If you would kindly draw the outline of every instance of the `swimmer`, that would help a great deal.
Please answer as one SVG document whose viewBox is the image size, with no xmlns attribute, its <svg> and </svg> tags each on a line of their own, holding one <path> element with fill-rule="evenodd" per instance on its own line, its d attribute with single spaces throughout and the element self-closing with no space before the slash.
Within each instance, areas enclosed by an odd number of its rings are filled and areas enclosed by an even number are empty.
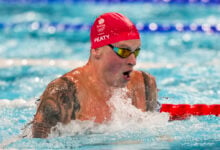
<svg viewBox="0 0 220 150">
<path fill-rule="evenodd" d="M 134 70 L 134 66 L 136 65 L 136 59 L 141 52 L 140 48 L 141 44 L 140 36 L 135 26 L 128 18 L 121 14 L 113 12 L 103 14 L 96 19 L 91 29 L 90 36 L 91 46 L 89 59 L 86 65 L 75 69 L 69 72 L 49 83 L 42 95 L 35 115 L 32 124 L 32 137 L 37 138 L 46 138 L 50 133 L 51 128 L 55 126 L 57 123 L 68 124 L 72 120 L 89 120 L 93 119 L 95 123 L 102 123 L 111 120 L 111 111 L 107 102 L 111 97 L 114 90 L 120 88 L 127 88 L 127 97 L 132 100 L 132 105 L 144 112 L 147 111 L 155 111 L 158 109 L 157 94 L 157 88 L 155 78 L 148 73 Z"/>
</svg>

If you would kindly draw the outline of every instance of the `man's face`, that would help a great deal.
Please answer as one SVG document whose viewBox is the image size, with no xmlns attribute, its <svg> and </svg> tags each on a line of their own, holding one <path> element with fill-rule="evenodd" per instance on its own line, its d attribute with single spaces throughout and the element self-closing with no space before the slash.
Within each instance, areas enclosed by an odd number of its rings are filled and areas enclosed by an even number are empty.
<svg viewBox="0 0 220 150">
<path fill-rule="evenodd" d="M 102 50 L 102 56 L 100 60 L 101 66 L 102 66 L 103 76 L 104 79 L 109 86 L 120 87 L 125 87 L 130 79 L 132 74 L 133 68 L 136 64 L 136 58 L 134 54 L 133 53 L 126 58 L 122 58 L 117 55 L 110 46 L 104 46 Z M 115 43 L 111 44 L 115 47 L 122 48 L 126 48 L 132 51 L 133 51 L 140 47 L 140 40 L 125 40 L 127 41 L 122 41 Z"/>
</svg>

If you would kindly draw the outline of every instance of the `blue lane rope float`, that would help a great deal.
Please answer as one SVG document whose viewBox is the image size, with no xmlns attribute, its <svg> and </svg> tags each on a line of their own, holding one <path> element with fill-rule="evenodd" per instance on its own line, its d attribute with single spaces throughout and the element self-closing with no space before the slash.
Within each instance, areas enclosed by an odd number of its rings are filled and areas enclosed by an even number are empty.
<svg viewBox="0 0 220 150">
<path fill-rule="evenodd" d="M 172 4 L 170 3 L 186 4 L 190 3 L 203 4 L 220 4 L 220 0 L 0 0 L 0 2 L 7 3 L 40 3 L 72 3 L 85 2 L 102 3 L 167 3 Z"/>
<path fill-rule="evenodd" d="M 141 22 L 137 23 L 136 24 L 137 29 L 141 32 L 158 32 L 162 33 L 171 32 L 192 32 L 211 33 L 220 33 L 220 24 L 194 24 L 196 23 L 188 24 L 186 25 L 181 23 L 164 25 L 166 24 L 148 23 L 139 23 Z M 52 33 L 60 32 L 77 31 L 89 31 L 91 27 L 91 24 L 71 24 L 65 23 L 67 24 L 59 23 L 48 23 L 38 22 L 18 23 L 1 23 L 0 21 L 0 30 L 12 30 L 12 31 L 19 28 L 21 30 L 36 31 L 41 30 Z"/>
</svg>

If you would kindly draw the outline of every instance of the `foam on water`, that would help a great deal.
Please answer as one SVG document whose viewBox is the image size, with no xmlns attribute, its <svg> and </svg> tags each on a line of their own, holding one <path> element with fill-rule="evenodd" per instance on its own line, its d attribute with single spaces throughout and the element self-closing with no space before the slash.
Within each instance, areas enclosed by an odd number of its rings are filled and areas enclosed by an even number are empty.
<svg viewBox="0 0 220 150">
<path fill-rule="evenodd" d="M 169 118 L 168 114 L 156 112 L 152 113 L 153 112 L 143 112 L 139 109 L 132 105 L 131 100 L 130 98 L 127 98 L 126 93 L 127 89 L 123 88 L 122 89 L 118 89 L 114 91 L 113 95 L 108 102 L 108 104 L 110 107 L 112 112 L 112 116 L 111 120 L 102 124 L 94 123 L 92 119 L 87 121 L 83 121 L 75 120 L 70 122 L 72 123 L 65 125 L 63 125 L 59 123 L 58 124 L 52 131 L 50 137 L 65 136 L 70 136 L 82 134 L 93 133 L 113 133 L 123 131 L 133 131 L 137 130 L 144 129 L 151 131 L 158 131 L 158 128 L 162 128 L 168 124 L 168 120 Z"/>
<path fill-rule="evenodd" d="M 48 148 L 54 141 L 58 142 L 57 146 L 60 147 L 59 148 L 63 146 L 62 142 L 59 144 L 60 137 L 64 137 L 66 139 L 70 137 L 74 138 L 79 137 L 87 139 L 83 142 L 75 139 L 76 144 L 67 144 L 75 147 L 84 145 L 101 143 L 118 144 L 127 143 L 133 144 L 138 142 L 139 143 L 141 139 L 147 139 L 143 137 L 136 138 L 135 140 L 136 136 L 145 136 L 142 131 L 143 129 L 147 134 L 145 135 L 156 136 L 160 136 L 161 134 L 158 130 L 164 130 L 164 128 L 168 123 L 168 115 L 155 112 L 156 113 L 143 112 L 132 105 L 131 101 L 132 100 L 126 97 L 127 89 L 123 88 L 114 91 L 113 95 L 108 102 L 112 112 L 112 116 L 111 120 L 102 124 L 95 123 L 92 119 L 87 121 L 73 120 L 69 124 L 65 125 L 59 123 L 51 129 L 51 133 L 48 138 L 50 141 L 49 143 L 41 144 L 40 145 Z M 32 137 L 31 130 L 31 124 L 26 126 L 24 130 L 20 130 L 19 134 L 12 136 L 7 135 L 8 138 L 4 139 L 0 146 L 3 148 L 15 144 L 18 148 L 25 140 L 28 144 L 30 149 L 30 142 L 34 142 L 30 138 Z M 36 108 L 35 100 L 29 100 L 29 101 L 22 99 L 16 99 L 12 101 L 4 99 L 5 100 L 1 100 L 0 108 L 6 107 L 12 109 L 24 107 L 32 108 Z M 85 137 L 94 136 L 92 141 Z M 25 120 L 30 120 L 27 116 Z M 34 146 L 37 146 L 37 140 Z M 24 139 L 29 139 L 28 142 Z M 5 127 L 7 125 L 1 124 Z M 104 139 L 100 137 L 105 137 Z M 70 139 L 71 141 L 74 139 Z"/>
<path fill-rule="evenodd" d="M 12 100 L 4 99 L 0 99 L 0 108 L 10 107 L 10 108 L 25 107 L 34 107 L 36 106 L 35 103 L 36 100 L 34 99 L 28 101 L 23 99 L 16 99 Z"/>
<path fill-rule="evenodd" d="M 149 128 L 153 126 L 163 126 L 167 123 L 168 119 L 168 115 L 155 112 L 154 113 L 150 112 L 143 112 L 139 109 L 138 109 L 133 105 L 132 104 L 132 100 L 129 98 L 127 98 L 127 89 L 125 88 L 121 88 L 123 89 L 118 89 L 114 91 L 114 93 L 112 97 L 109 101 L 109 105 L 111 106 L 112 110 L 112 123 L 118 126 L 116 127 L 120 129 L 138 128 L 137 129 L 145 127 Z"/>
<path fill-rule="evenodd" d="M 41 149 L 50 148 L 77 148 L 81 147 L 86 149 L 90 147 L 95 148 L 103 148 L 107 145 L 111 148 L 116 149 L 120 144 L 120 146 L 132 144 L 133 149 L 134 147 L 140 149 L 147 146 L 151 148 L 155 148 L 168 149 L 177 143 L 186 146 L 201 146 L 201 144 L 208 146 L 211 145 L 215 145 L 220 138 L 219 134 L 215 132 L 219 130 L 219 117 L 210 117 L 210 116 L 201 118 L 193 117 L 189 120 L 185 121 L 180 121 L 168 122 L 168 114 L 160 113 L 143 112 L 132 105 L 131 100 L 126 95 L 127 89 L 123 88 L 114 91 L 113 96 L 109 99 L 108 104 L 111 108 L 112 112 L 112 116 L 111 120 L 102 124 L 95 123 L 92 119 L 87 121 L 72 120 L 69 124 L 65 125 L 58 123 L 56 127 L 52 128 L 52 131 L 48 139 L 31 139 L 31 126 L 27 126 L 23 132 L 17 127 L 20 132 L 13 135 L 7 135 L 8 129 L 1 134 L 6 137 L 0 145 L 1 148 L 37 148 Z M 0 108 L 7 107 L 13 109 L 17 109 L 23 107 L 29 107 L 35 109 L 36 107 L 34 100 L 27 101 L 22 99 L 18 99 L 13 101 L 5 100 L 1 104 Z M 31 115 L 25 119 L 28 120 L 32 119 Z M 192 140 L 198 145 L 191 145 Z M 12 126 L 10 122 L 6 125 Z M 6 126 L 2 122 L 1 125 Z M 160 141 L 160 145 L 156 144 Z M 124 148 L 129 150 L 129 147 Z M 12 123 L 16 121 L 11 120 Z M 27 136 L 24 139 L 23 136 Z M 24 113 L 29 113 L 25 111 Z"/>
</svg>

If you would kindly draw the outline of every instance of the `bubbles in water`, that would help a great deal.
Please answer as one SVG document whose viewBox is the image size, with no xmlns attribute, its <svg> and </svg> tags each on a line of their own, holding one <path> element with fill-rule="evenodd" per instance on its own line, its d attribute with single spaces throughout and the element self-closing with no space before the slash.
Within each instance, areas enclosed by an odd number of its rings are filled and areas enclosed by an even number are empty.
<svg viewBox="0 0 220 150">
<path fill-rule="evenodd" d="M 93 134 L 102 133 L 104 134 L 120 132 L 131 132 L 138 131 L 142 129 L 146 129 L 147 132 L 149 132 L 157 134 L 158 132 L 158 128 L 164 128 L 168 122 L 169 117 L 168 114 L 156 112 L 143 112 L 139 109 L 137 109 L 133 104 L 132 106 L 132 101 L 131 99 L 127 97 L 127 89 L 125 88 L 120 88 L 122 89 L 117 89 L 114 91 L 112 96 L 108 102 L 109 107 L 110 106 L 112 113 L 111 120 L 102 124 L 95 123 L 92 119 L 87 121 L 84 121 L 74 120 L 70 123 L 66 125 L 63 125 L 59 123 L 54 129 L 53 127 L 50 137 L 64 136 L 68 136 L 88 134 Z"/>
</svg>

